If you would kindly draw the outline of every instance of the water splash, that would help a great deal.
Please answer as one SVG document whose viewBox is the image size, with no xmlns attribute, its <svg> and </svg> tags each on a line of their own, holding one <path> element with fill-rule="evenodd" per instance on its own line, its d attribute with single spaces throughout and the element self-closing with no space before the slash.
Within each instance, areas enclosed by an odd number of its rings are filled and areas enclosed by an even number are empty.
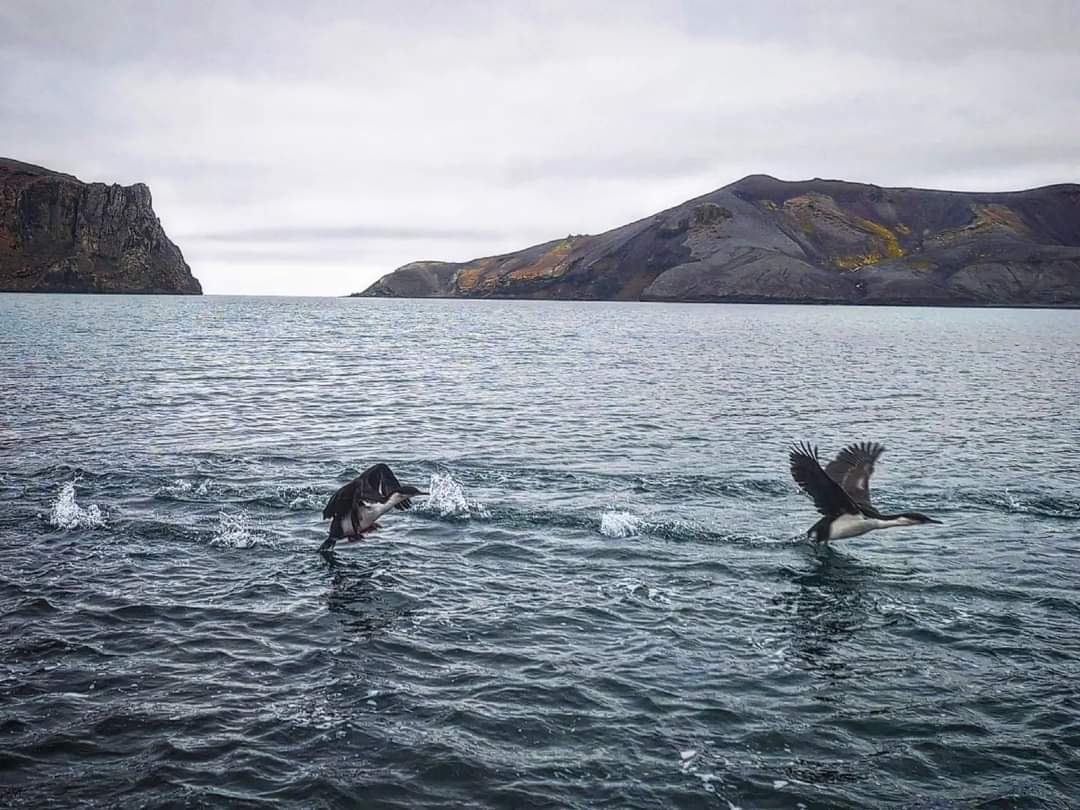
<svg viewBox="0 0 1080 810">
<path fill-rule="evenodd" d="M 278 486 L 275 492 L 275 502 L 285 504 L 290 511 L 321 511 L 328 496 L 311 486 L 302 486 L 298 487 L 288 486 Z"/>
<path fill-rule="evenodd" d="M 195 482 L 179 478 L 159 488 L 155 494 L 156 498 L 182 500 L 194 498 L 208 498 L 216 488 L 214 481 L 208 477 Z"/>
<path fill-rule="evenodd" d="M 621 538 L 630 537 L 640 534 L 645 524 L 643 519 L 629 512 L 614 510 L 609 510 L 602 514 L 600 522 L 600 533 L 608 537 Z"/>
<path fill-rule="evenodd" d="M 1004 507 L 1006 511 L 1046 517 L 1069 519 L 1080 519 L 1080 500 L 1072 498 L 1045 496 L 1024 497 L 1016 495 L 1006 486 L 1003 495 L 991 499 L 997 507 Z"/>
<path fill-rule="evenodd" d="M 440 516 L 468 519 L 474 518 L 487 519 L 492 516 L 484 505 L 476 500 L 468 498 L 462 485 L 447 472 L 436 472 L 431 476 L 428 488 L 429 494 L 419 511 Z"/>
<path fill-rule="evenodd" d="M 288 502 L 288 509 L 291 511 L 318 511 L 322 509 L 322 505 L 315 495 L 302 495 L 294 498 Z"/>
<path fill-rule="evenodd" d="M 94 503 L 85 508 L 81 507 L 77 502 L 75 496 L 75 481 L 65 483 L 52 506 L 49 521 L 55 527 L 64 529 L 87 528 L 96 528 L 105 526 L 105 519 L 99 507 Z"/>
<path fill-rule="evenodd" d="M 210 541 L 211 546 L 227 548 L 237 548 L 241 549 L 264 545 L 272 545 L 266 536 L 259 534 L 252 526 L 250 517 L 244 512 L 230 513 L 220 512 L 219 517 L 219 523 L 214 535 Z"/>
<path fill-rule="evenodd" d="M 671 606 L 671 600 L 666 590 L 651 585 L 641 579 L 631 578 L 624 578 L 613 582 L 599 585 L 597 589 L 598 594 L 604 598 L 628 600 L 640 603 L 645 603 L 656 606 Z"/>
</svg>

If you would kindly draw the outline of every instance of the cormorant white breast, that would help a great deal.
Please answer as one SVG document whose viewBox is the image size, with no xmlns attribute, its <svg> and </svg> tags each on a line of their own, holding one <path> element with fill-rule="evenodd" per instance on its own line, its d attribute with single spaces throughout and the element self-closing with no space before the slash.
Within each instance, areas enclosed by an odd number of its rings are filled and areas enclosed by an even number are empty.
<svg viewBox="0 0 1080 810">
<path fill-rule="evenodd" d="M 854 537 L 877 529 L 942 522 L 919 513 L 909 512 L 883 516 L 870 502 L 869 480 L 874 470 L 874 463 L 884 450 L 883 446 L 876 443 L 864 442 L 852 444 L 840 451 L 836 458 L 823 469 L 819 462 L 817 447 L 804 443 L 792 447 L 790 451 L 791 474 L 802 490 L 812 498 L 817 509 L 824 517 L 808 530 L 807 535 L 818 541 Z"/>
<path fill-rule="evenodd" d="M 331 519 L 329 535 L 318 551 L 325 552 L 332 550 L 338 539 L 351 538 L 352 542 L 381 527 L 376 521 L 393 508 L 404 510 L 411 506 L 410 497 L 427 494 L 412 486 L 401 484 L 386 463 L 378 463 L 370 467 L 349 483 L 337 490 L 327 503 L 323 512 L 323 519 Z"/>
</svg>

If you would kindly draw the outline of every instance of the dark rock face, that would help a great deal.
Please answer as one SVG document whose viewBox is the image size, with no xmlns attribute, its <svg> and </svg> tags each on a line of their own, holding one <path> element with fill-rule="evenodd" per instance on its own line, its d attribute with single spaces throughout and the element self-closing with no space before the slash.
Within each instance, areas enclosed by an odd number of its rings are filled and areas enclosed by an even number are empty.
<svg viewBox="0 0 1080 810">
<path fill-rule="evenodd" d="M 128 186 L 82 183 L 74 177 L 16 161 L 0 158 L 0 292 L 140 293 L 201 294 L 201 288 L 176 245 L 169 240 L 152 209 L 150 190 L 144 183 Z"/>
<path fill-rule="evenodd" d="M 358 296 L 479 297 L 812 303 L 903 304 L 978 306 L 1080 306 L 1080 186 L 1069 184 L 1011 193 L 969 193 L 883 187 L 829 180 L 787 182 L 763 175 L 754 175 L 649 218 L 594 236 L 571 236 L 514 253 L 461 263 L 421 262 L 390 272 Z"/>
</svg>

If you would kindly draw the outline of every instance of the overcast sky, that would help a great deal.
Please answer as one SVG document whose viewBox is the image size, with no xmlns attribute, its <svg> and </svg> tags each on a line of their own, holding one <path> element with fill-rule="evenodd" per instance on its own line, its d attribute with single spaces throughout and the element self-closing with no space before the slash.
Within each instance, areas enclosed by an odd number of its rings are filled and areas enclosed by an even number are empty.
<svg viewBox="0 0 1080 810">
<path fill-rule="evenodd" d="M 1008 190 L 1080 179 L 1080 2 L 1073 0 L 885 2 L 403 2 L 61 2 L 0 0 L 0 154 L 99 181 L 150 184 L 157 213 L 208 293 L 342 294 L 361 289 L 396 266 L 417 259 L 465 260 L 576 233 L 604 231 L 760 171 L 786 179 L 828 177 L 877 183 L 972 190 Z"/>
</svg>

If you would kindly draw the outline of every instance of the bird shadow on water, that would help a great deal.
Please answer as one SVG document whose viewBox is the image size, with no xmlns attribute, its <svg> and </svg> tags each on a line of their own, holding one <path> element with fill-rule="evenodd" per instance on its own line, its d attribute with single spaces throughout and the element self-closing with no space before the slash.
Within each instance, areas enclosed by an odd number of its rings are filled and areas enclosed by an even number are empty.
<svg viewBox="0 0 1080 810">
<path fill-rule="evenodd" d="M 792 581 L 796 588 L 779 595 L 773 601 L 791 620 L 791 654 L 803 669 L 837 681 L 850 677 L 847 656 L 837 649 L 864 628 L 874 610 L 874 600 L 868 587 L 880 572 L 875 566 L 868 565 L 825 544 L 818 546 L 808 546 L 811 568 L 794 574 Z"/>
<path fill-rule="evenodd" d="M 331 551 L 320 555 L 329 577 L 329 587 L 326 597 L 327 607 L 330 612 L 336 615 L 344 626 L 361 634 L 370 635 L 381 631 L 412 611 L 412 601 L 385 586 L 392 581 L 391 571 L 393 563 L 388 559 L 360 562 L 342 560 Z"/>
</svg>

